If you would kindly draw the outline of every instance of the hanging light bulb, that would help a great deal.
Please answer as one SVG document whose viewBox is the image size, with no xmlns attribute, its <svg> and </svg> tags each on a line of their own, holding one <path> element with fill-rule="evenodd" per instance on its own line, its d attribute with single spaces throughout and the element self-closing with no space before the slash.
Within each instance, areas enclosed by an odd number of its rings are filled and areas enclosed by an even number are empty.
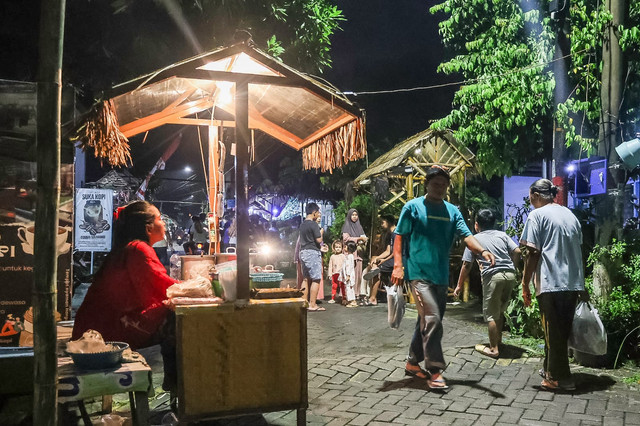
<svg viewBox="0 0 640 426">
<path fill-rule="evenodd" d="M 233 88 L 234 83 L 225 81 L 216 81 L 216 85 L 219 90 L 218 98 L 217 99 L 217 103 L 222 106 L 228 105 L 233 102 L 233 97 L 231 92 L 232 86 Z"/>
</svg>

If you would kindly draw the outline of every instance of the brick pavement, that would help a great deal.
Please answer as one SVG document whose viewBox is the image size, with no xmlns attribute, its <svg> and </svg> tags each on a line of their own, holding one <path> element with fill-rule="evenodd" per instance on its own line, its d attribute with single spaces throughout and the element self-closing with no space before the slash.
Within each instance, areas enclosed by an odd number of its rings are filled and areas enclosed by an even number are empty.
<svg viewBox="0 0 640 426">
<path fill-rule="evenodd" d="M 312 425 L 378 425 L 385 424 L 408 425 L 563 425 L 640 425 L 640 393 L 614 378 L 611 370 L 594 370 L 571 365 L 579 390 L 572 393 L 556 394 L 541 390 L 538 372 L 542 359 L 529 355 L 526 350 L 511 346 L 497 362 L 472 350 L 475 344 L 487 341 L 486 331 L 477 306 L 449 306 L 445 316 L 443 345 L 448 365 L 445 376 L 451 388 L 445 392 L 430 392 L 423 381 L 404 376 L 404 363 L 416 318 L 415 312 L 408 311 L 399 330 L 391 330 L 386 323 L 386 305 L 348 309 L 339 306 L 324 304 L 328 311 L 308 313 L 309 351 L 309 398 L 308 423 Z M 242 425 L 295 425 L 295 412 L 276 412 L 234 419 L 204 422 L 199 425 L 237 426 Z M 158 413 L 167 408 L 166 397 L 159 396 L 152 404 Z M 157 369 L 153 383 L 161 383 L 162 371 Z M 152 365 L 160 363 L 159 353 L 150 359 Z"/>
<path fill-rule="evenodd" d="M 387 424 L 424 425 L 435 424 L 470 425 L 640 425 L 640 393 L 613 378 L 604 370 L 594 370 L 572 366 L 578 388 L 574 393 L 556 394 L 541 390 L 538 372 L 542 361 L 519 348 L 509 347 L 506 356 L 496 361 L 474 352 L 473 345 L 488 340 L 482 324 L 475 325 L 458 317 L 465 307 L 450 308 L 444 321 L 445 333 L 443 341 L 448 367 L 445 375 L 451 388 L 445 392 L 430 392 L 423 381 L 404 376 L 404 361 L 417 315 L 408 312 L 399 330 L 391 330 L 386 323 L 386 306 L 352 309 L 329 305 L 327 312 L 309 313 L 309 398 L 308 423 L 315 425 L 374 425 Z M 266 413 L 263 419 L 246 419 L 247 424 L 295 425 L 293 412 Z"/>
</svg>

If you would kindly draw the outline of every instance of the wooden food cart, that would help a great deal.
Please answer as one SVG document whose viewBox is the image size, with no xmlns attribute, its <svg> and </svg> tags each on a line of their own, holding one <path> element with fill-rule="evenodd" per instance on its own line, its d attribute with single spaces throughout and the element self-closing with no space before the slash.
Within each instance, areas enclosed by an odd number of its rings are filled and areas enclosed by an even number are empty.
<svg viewBox="0 0 640 426">
<path fill-rule="evenodd" d="M 307 391 L 307 362 L 306 303 L 302 298 L 290 299 L 252 300 L 248 306 L 240 308 L 230 303 L 217 306 L 183 306 L 176 309 L 179 383 L 178 381 L 179 418 L 181 422 L 205 418 L 296 409 L 298 424 L 306 425 Z"/>
<path fill-rule="evenodd" d="M 261 301 L 249 300 L 249 261 L 248 169 L 255 156 L 255 132 L 259 131 L 297 150 L 302 150 L 304 168 L 331 172 L 350 161 L 364 158 L 366 154 L 363 112 L 332 87 L 297 71 L 252 46 L 251 40 L 202 54 L 117 86 L 96 106 L 95 119 L 106 121 L 90 128 L 117 127 L 112 133 L 128 153 L 128 138 L 166 124 L 204 126 L 208 137 L 208 172 L 209 202 L 215 230 L 222 211 L 224 192 L 224 158 L 227 151 L 234 157 L 237 241 L 237 301 L 219 306 L 191 306 L 177 308 L 177 323 L 179 379 L 179 421 L 189 421 L 232 415 L 290 409 L 298 409 L 298 420 L 304 423 L 307 395 L 306 303 L 301 299 Z M 227 127 L 235 130 L 234 146 L 225 146 L 224 132 Z M 92 134 L 86 132 L 84 146 L 99 146 L 100 140 L 90 140 Z M 211 248 L 219 247 L 219 235 L 212 235 Z M 111 155 L 116 160 L 124 156 Z"/>
</svg>

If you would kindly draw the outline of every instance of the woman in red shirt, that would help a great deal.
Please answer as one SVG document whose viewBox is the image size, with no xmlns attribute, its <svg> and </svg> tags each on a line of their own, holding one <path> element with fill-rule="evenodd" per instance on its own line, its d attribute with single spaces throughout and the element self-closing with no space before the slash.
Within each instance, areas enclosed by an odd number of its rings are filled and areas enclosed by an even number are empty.
<svg viewBox="0 0 640 426">
<path fill-rule="evenodd" d="M 136 201 L 126 206 L 118 215 L 114 228 L 114 243 L 111 251 L 96 274 L 82 304 L 76 313 L 72 339 L 79 339 L 88 328 L 99 331 L 106 341 L 119 341 L 126 342 L 134 349 L 162 344 L 162 351 L 165 364 L 165 385 L 167 382 L 167 371 L 172 369 L 168 362 L 175 363 L 175 338 L 170 330 L 174 329 L 171 312 L 162 302 L 166 299 L 166 289 L 177 281 L 168 276 L 164 267 L 151 246 L 164 238 L 165 226 L 158 209 L 147 201 Z M 167 360 L 166 355 L 172 356 L 172 360 Z"/>
<path fill-rule="evenodd" d="M 107 341 L 125 341 L 134 349 L 150 346 L 158 343 L 157 334 L 170 311 L 162 302 L 166 298 L 166 289 L 176 282 L 170 278 L 151 246 L 164 237 L 165 225 L 157 208 L 146 201 L 136 201 L 125 207 L 120 213 L 116 222 L 113 248 L 96 275 L 76 315 L 72 338 L 77 339 L 89 328 L 100 332 Z"/>
</svg>

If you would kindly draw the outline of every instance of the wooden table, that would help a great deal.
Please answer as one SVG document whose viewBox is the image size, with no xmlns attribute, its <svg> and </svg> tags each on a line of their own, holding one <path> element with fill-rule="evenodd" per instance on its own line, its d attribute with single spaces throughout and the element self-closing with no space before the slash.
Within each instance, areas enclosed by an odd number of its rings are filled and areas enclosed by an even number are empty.
<svg viewBox="0 0 640 426">
<path fill-rule="evenodd" d="M 240 308 L 231 303 L 220 305 L 181 306 L 176 307 L 178 371 L 178 418 L 181 423 L 212 418 L 297 409 L 298 424 L 306 424 L 306 410 L 308 406 L 307 383 L 307 319 L 306 302 L 300 298 L 251 301 L 247 306 Z"/>
<path fill-rule="evenodd" d="M 76 367 L 70 357 L 63 357 L 58 359 L 58 404 L 66 404 L 77 401 L 85 425 L 92 425 L 83 403 L 84 399 L 99 397 L 128 392 L 130 398 L 132 418 L 134 425 L 147 425 L 149 414 L 148 397 L 153 395 L 151 368 L 144 362 L 123 363 L 118 367 L 102 370 L 83 370 Z"/>
</svg>

